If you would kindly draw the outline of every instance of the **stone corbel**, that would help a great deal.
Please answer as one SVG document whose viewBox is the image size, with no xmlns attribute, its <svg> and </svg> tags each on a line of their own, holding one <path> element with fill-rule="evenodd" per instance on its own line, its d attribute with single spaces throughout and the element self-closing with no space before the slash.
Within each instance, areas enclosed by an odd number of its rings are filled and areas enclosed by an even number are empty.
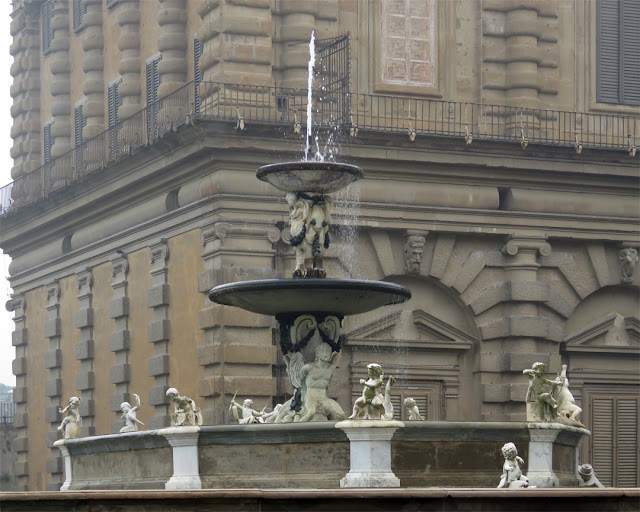
<svg viewBox="0 0 640 512">
<path fill-rule="evenodd" d="M 27 305 L 26 300 L 24 295 L 12 295 L 11 299 L 7 301 L 5 305 L 5 309 L 9 312 L 14 312 L 14 321 L 19 319 L 24 316 L 26 309 Z"/>
<path fill-rule="evenodd" d="M 411 230 L 407 230 L 405 235 L 404 248 L 405 263 L 406 267 L 406 272 L 412 274 L 419 274 L 423 252 L 426 241 L 426 236 L 430 233 L 427 231 Z"/>
<path fill-rule="evenodd" d="M 78 298 L 80 299 L 88 296 L 91 294 L 91 290 L 93 283 L 93 278 L 92 273 L 90 269 L 85 269 L 87 270 L 82 271 L 77 274 L 76 286 L 79 292 Z"/>
<path fill-rule="evenodd" d="M 59 284 L 56 280 L 53 282 L 48 284 L 45 288 L 45 295 L 46 309 L 49 309 L 58 305 L 58 301 L 61 292 Z"/>
<path fill-rule="evenodd" d="M 622 247 L 619 251 L 619 259 L 621 262 L 621 281 L 625 284 L 631 284 L 633 280 L 633 272 L 639 259 L 637 246 L 627 243 L 623 243 Z"/>
<path fill-rule="evenodd" d="M 158 260 L 161 264 L 158 266 L 164 267 L 169 258 L 169 248 L 167 244 L 167 239 L 161 238 L 158 243 L 151 246 L 150 245 L 149 262 L 152 266 Z"/>
</svg>

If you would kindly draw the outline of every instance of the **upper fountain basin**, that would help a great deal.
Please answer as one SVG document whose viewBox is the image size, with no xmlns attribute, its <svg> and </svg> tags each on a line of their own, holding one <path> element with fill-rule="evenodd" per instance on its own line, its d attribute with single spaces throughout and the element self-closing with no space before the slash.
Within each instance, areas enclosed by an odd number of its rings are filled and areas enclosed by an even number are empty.
<svg viewBox="0 0 640 512">
<path fill-rule="evenodd" d="M 312 192 L 326 194 L 336 192 L 364 176 L 363 172 L 359 167 L 349 164 L 330 162 L 289 162 L 287 163 L 279 163 L 262 166 L 256 172 L 257 178 L 268 183 L 285 192 Z"/>
<path fill-rule="evenodd" d="M 209 293 L 210 300 L 216 303 L 238 307 L 251 312 L 273 316 L 283 313 L 329 313 L 342 316 L 359 314 L 374 310 L 382 306 L 401 303 L 411 298 L 410 290 L 394 283 L 362 280 L 322 279 L 270 279 L 229 283 L 212 288 Z"/>
</svg>

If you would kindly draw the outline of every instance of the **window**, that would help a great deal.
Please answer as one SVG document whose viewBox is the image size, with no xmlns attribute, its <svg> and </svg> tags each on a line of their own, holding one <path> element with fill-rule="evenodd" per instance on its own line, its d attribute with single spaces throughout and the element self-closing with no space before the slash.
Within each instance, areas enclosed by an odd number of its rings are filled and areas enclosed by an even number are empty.
<svg viewBox="0 0 640 512">
<path fill-rule="evenodd" d="M 86 13 L 86 8 L 83 0 L 73 0 L 73 28 L 74 32 L 78 32 L 79 30 L 83 28 L 83 18 Z"/>
<path fill-rule="evenodd" d="M 51 26 L 53 6 L 51 0 L 47 0 L 41 7 L 42 29 L 42 46 L 43 54 L 48 54 L 51 50 L 51 45 L 53 38 L 53 31 Z"/>
<path fill-rule="evenodd" d="M 433 87 L 436 83 L 435 76 L 435 35 L 434 2 L 430 0 L 382 0 L 382 82 L 390 84 L 425 86 Z"/>
<path fill-rule="evenodd" d="M 109 160 L 112 161 L 117 158 L 119 145 L 118 141 L 119 129 L 119 121 L 118 110 L 121 105 L 121 101 L 118 90 L 119 85 L 123 78 L 118 78 L 110 83 L 108 87 L 108 113 L 109 135 Z"/>
<path fill-rule="evenodd" d="M 590 439 L 591 447 L 592 464 L 600 481 L 607 487 L 637 487 L 640 483 L 638 472 L 639 467 L 637 455 L 639 446 L 638 436 L 640 409 L 640 398 L 632 396 L 592 396 L 590 401 L 591 415 L 591 428 L 592 435 Z"/>
<path fill-rule="evenodd" d="M 52 150 L 56 139 L 52 135 L 51 128 L 54 122 L 53 120 L 48 120 L 43 127 L 43 149 L 44 171 L 44 187 L 46 191 L 50 190 L 52 185 Z"/>
<path fill-rule="evenodd" d="M 636 0 L 599 0 L 597 6 L 597 101 L 605 103 L 632 105 L 640 105 L 640 45 L 640 3 Z"/>
<path fill-rule="evenodd" d="M 79 173 L 84 170 L 83 167 L 83 129 L 86 125 L 86 119 L 83 113 L 83 105 L 81 104 L 75 107 L 74 112 L 75 140 L 75 165 L 76 173 Z"/>
<path fill-rule="evenodd" d="M 158 97 L 158 90 L 160 83 L 160 77 L 158 69 L 158 65 L 162 57 L 161 54 L 157 54 L 147 60 L 146 67 L 146 94 L 148 133 L 151 138 L 155 138 L 158 125 L 158 114 L 159 110 Z"/>
<path fill-rule="evenodd" d="M 200 59 L 202 54 L 202 50 L 201 43 L 198 37 L 196 35 L 194 38 L 194 68 L 195 102 L 194 109 L 196 114 L 200 114 L 200 109 L 201 103 L 199 95 L 199 84 L 202 80 L 202 75 L 200 67 Z"/>
</svg>

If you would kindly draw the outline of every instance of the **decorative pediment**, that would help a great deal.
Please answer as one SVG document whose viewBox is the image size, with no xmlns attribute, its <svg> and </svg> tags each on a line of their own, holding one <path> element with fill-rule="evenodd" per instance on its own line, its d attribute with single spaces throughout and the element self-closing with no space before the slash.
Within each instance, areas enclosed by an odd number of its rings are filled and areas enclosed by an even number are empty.
<svg viewBox="0 0 640 512">
<path fill-rule="evenodd" d="M 418 331 L 425 339 L 437 341 L 451 341 L 472 343 L 476 340 L 473 336 L 422 310 L 414 310 L 412 314 L 414 322 Z"/>
<path fill-rule="evenodd" d="M 401 311 L 397 311 L 390 314 L 374 320 L 345 334 L 348 339 L 373 339 L 385 337 L 385 333 L 388 334 L 394 329 L 401 315 Z"/>
<path fill-rule="evenodd" d="M 640 353 L 640 322 L 638 318 L 632 317 L 624 317 L 617 313 L 609 313 L 595 322 L 565 337 L 565 349 L 569 352 L 587 352 Z"/>
</svg>

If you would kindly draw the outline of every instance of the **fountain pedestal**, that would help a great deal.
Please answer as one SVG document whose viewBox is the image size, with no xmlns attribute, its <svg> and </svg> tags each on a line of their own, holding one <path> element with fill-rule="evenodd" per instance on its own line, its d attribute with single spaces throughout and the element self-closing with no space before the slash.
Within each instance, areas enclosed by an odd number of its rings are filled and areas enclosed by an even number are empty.
<svg viewBox="0 0 640 512">
<path fill-rule="evenodd" d="M 158 431 L 158 434 L 164 436 L 172 448 L 173 454 L 173 474 L 169 480 L 165 483 L 165 489 L 173 490 L 184 489 L 202 489 L 202 484 L 199 472 L 198 439 L 200 432 L 200 427 L 194 426 L 186 426 L 184 427 L 172 427 L 164 429 Z"/>
<path fill-rule="evenodd" d="M 399 421 L 377 420 L 348 420 L 336 423 L 336 428 L 342 429 L 348 437 L 350 444 L 350 470 L 345 477 L 340 480 L 340 487 L 351 488 L 367 488 L 400 487 L 400 481 L 393 472 L 391 468 L 391 439 L 398 428 L 404 427 L 404 423 Z"/>
</svg>

